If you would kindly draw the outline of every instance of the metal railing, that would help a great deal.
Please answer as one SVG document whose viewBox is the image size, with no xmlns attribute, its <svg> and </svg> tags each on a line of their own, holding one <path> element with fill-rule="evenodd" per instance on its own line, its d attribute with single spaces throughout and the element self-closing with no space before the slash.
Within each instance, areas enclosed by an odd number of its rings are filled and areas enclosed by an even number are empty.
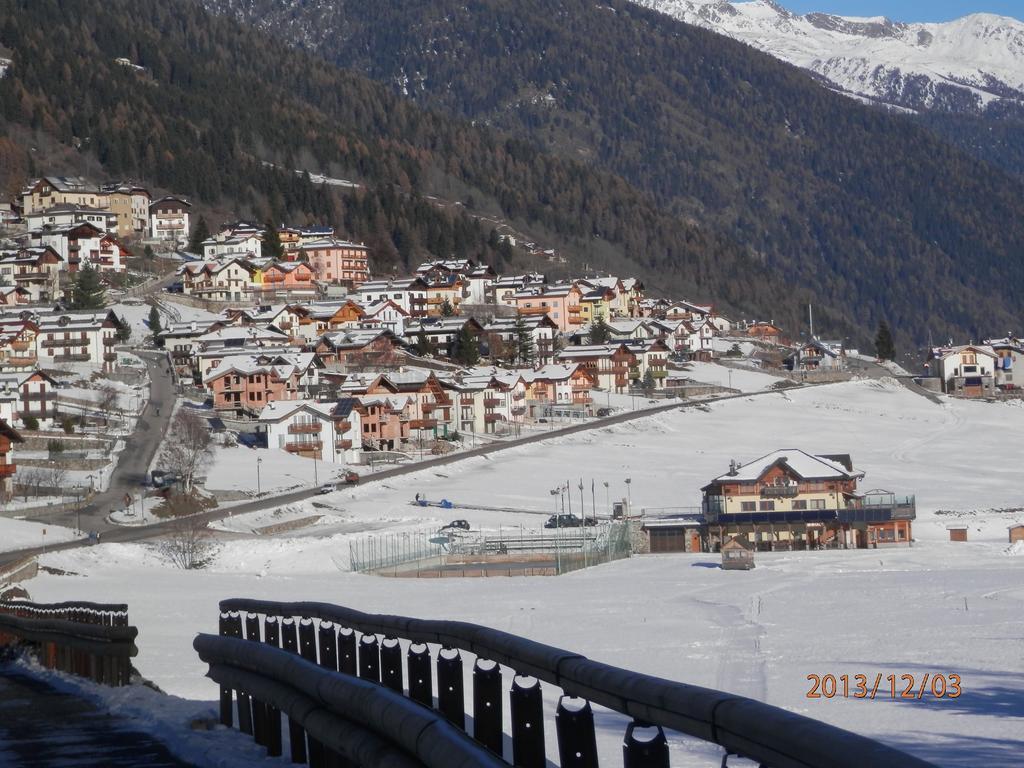
<svg viewBox="0 0 1024 768">
<path fill-rule="evenodd" d="M 721 747 L 725 753 L 758 761 L 763 768 L 925 768 L 932 765 L 870 739 L 739 695 L 649 676 L 593 661 L 579 654 L 478 625 L 461 622 L 369 614 L 325 603 L 285 603 L 233 598 L 220 603 L 220 636 L 199 635 L 193 645 L 220 686 L 221 723 L 232 726 L 237 705 L 239 728 L 267 747 L 268 754 L 281 755 L 281 712 L 288 714 L 292 762 L 326 765 L 340 757 L 349 765 L 486 766 L 510 765 L 543 768 L 548 765 L 543 685 L 560 690 L 554 720 L 559 765 L 565 768 L 596 768 L 599 759 L 594 703 L 630 718 L 621 749 L 625 768 L 665 768 L 671 764 L 665 728 Z M 510 738 L 504 733 L 506 696 L 509 710 Z M 636 729 L 654 730 L 654 737 L 641 741 Z M 466 680 L 470 680 L 472 707 L 467 706 Z M 511 686 L 505 689 L 506 671 L 511 673 Z"/>
<path fill-rule="evenodd" d="M 71 602 L 51 604 L 38 604 L 25 601 L 2 601 L 0 605 L 0 641 L 23 642 L 35 648 L 41 662 L 45 667 L 85 677 L 99 683 L 117 686 L 128 685 L 131 672 L 130 659 L 138 653 L 135 644 L 138 629 L 128 624 L 127 606 L 122 604 L 100 604 L 85 602 Z"/>
<path fill-rule="evenodd" d="M 626 523 L 608 523 L 595 527 L 588 526 L 545 529 L 541 532 L 510 528 L 489 534 L 436 531 L 432 529 L 374 534 L 349 541 L 349 568 L 356 572 L 396 575 L 421 571 L 431 572 L 453 564 L 484 563 L 489 556 L 544 555 L 551 573 L 560 574 L 629 557 L 632 551 L 630 532 Z"/>
</svg>

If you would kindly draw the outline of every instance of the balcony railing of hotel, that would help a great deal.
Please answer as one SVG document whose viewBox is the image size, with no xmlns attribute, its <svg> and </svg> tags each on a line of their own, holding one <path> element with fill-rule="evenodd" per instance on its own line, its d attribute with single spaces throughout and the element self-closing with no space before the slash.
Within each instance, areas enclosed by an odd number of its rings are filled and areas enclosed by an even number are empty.
<svg viewBox="0 0 1024 768">
<path fill-rule="evenodd" d="M 287 452 L 298 453 L 310 451 L 320 451 L 322 448 L 322 443 L 319 439 L 314 441 L 302 441 L 290 442 L 285 445 L 285 449 Z"/>
<path fill-rule="evenodd" d="M 504 398 L 495 398 L 491 397 L 484 399 L 484 407 L 489 408 L 498 407 L 504 404 Z"/>
<path fill-rule="evenodd" d="M 91 359 L 89 354 L 67 354 L 65 355 L 58 355 L 51 358 L 56 362 L 85 362 Z"/>
<path fill-rule="evenodd" d="M 17 469 L 16 464 L 12 463 L 0 463 L 0 478 L 5 478 L 10 477 L 14 475 Z"/>
<path fill-rule="evenodd" d="M 38 362 L 38 358 L 34 355 L 13 355 L 7 358 L 7 364 L 13 366 L 23 366 L 34 365 Z"/>
<path fill-rule="evenodd" d="M 437 419 L 414 419 L 409 422 L 410 428 L 413 429 L 433 429 L 437 427 L 438 423 Z"/>
<path fill-rule="evenodd" d="M 663 369 L 651 369 L 652 377 L 655 379 L 663 379 L 667 377 L 667 371 Z"/>
<path fill-rule="evenodd" d="M 28 340 L 18 339 L 10 342 L 11 348 L 18 351 L 24 351 L 30 349 L 32 346 L 32 342 Z"/>
<path fill-rule="evenodd" d="M 336 441 L 336 449 L 341 450 L 348 450 L 352 448 L 353 442 L 354 441 L 347 439 Z"/>
<path fill-rule="evenodd" d="M 504 418 L 501 414 L 493 413 L 486 413 L 484 416 L 485 423 L 493 423 L 499 421 L 504 420 Z"/>
<path fill-rule="evenodd" d="M 104 337 L 102 343 L 106 346 L 114 346 L 119 342 L 115 336 Z"/>
<path fill-rule="evenodd" d="M 474 398 L 471 396 L 462 396 L 459 401 L 461 406 L 472 406 L 474 403 Z"/>
<path fill-rule="evenodd" d="M 91 343 L 89 339 L 76 338 L 78 339 L 44 339 L 41 345 L 45 348 L 67 347 L 78 346 L 87 346 Z"/>
<path fill-rule="evenodd" d="M 293 423 L 289 425 L 287 430 L 289 434 L 315 434 L 320 432 L 322 428 L 321 422 L 313 422 L 311 423 Z"/>
<path fill-rule="evenodd" d="M 800 487 L 795 484 L 790 485 L 772 485 L 762 486 L 760 490 L 760 496 L 767 498 L 792 498 L 798 496 L 800 492 Z"/>
</svg>

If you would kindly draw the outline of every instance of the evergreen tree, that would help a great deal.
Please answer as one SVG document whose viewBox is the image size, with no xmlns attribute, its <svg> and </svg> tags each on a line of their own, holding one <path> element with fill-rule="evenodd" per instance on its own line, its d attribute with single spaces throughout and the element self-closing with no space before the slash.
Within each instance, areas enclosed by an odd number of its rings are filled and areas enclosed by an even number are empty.
<svg viewBox="0 0 1024 768">
<path fill-rule="evenodd" d="M 655 391 L 655 380 L 652 372 L 649 368 L 645 373 L 642 380 L 642 388 L 643 392 L 649 395 Z"/>
<path fill-rule="evenodd" d="M 203 241 L 210 237 L 210 233 L 208 225 L 204 217 L 200 216 L 193 230 L 189 243 L 189 252 L 197 254 L 201 254 Z"/>
<path fill-rule="evenodd" d="M 440 308 L 440 312 L 441 316 L 446 317 L 450 317 L 456 314 L 455 310 L 450 300 L 446 297 L 443 302 Z"/>
<path fill-rule="evenodd" d="M 433 344 L 425 332 L 417 336 L 414 348 L 417 355 L 424 357 L 434 355 L 435 349 Z"/>
<path fill-rule="evenodd" d="M 162 331 L 162 326 L 159 311 L 155 305 L 151 307 L 149 315 L 148 322 L 150 330 L 155 339 Z"/>
<path fill-rule="evenodd" d="M 609 327 L 605 321 L 603 315 L 599 314 L 590 326 L 588 339 L 589 343 L 594 345 L 607 343 L 610 337 L 611 332 Z"/>
<path fill-rule="evenodd" d="M 515 334 L 515 356 L 520 364 L 532 364 L 535 356 L 535 346 L 532 334 L 526 324 L 525 319 L 522 315 L 518 315 L 514 326 Z"/>
<path fill-rule="evenodd" d="M 277 230 L 269 220 L 265 225 L 264 236 L 261 251 L 263 257 L 271 258 L 279 260 L 284 260 L 284 249 Z"/>
<path fill-rule="evenodd" d="M 478 341 L 476 337 L 469 329 L 468 325 L 464 325 L 457 335 L 454 358 L 456 362 L 467 367 L 476 365 L 479 361 L 480 356 Z"/>
<path fill-rule="evenodd" d="M 888 324 L 883 320 L 879 325 L 875 340 L 876 355 L 881 360 L 893 360 L 895 357 L 895 348 L 893 338 Z"/>
<path fill-rule="evenodd" d="M 130 324 L 124 318 L 117 318 L 117 324 L 116 337 L 119 342 L 126 343 L 130 340 L 132 332 Z"/>
<path fill-rule="evenodd" d="M 72 283 L 70 309 L 102 309 L 105 305 L 105 290 L 101 283 L 99 273 L 87 263 L 78 270 Z"/>
</svg>

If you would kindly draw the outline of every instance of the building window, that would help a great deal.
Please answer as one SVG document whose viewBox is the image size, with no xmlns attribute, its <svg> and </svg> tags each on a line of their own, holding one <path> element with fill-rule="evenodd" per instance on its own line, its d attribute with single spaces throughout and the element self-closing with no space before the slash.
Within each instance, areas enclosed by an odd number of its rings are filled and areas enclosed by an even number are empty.
<svg viewBox="0 0 1024 768">
<path fill-rule="evenodd" d="M 797 499 L 792 502 L 792 509 L 796 511 L 807 510 L 807 500 L 801 500 Z"/>
<path fill-rule="evenodd" d="M 741 512 L 756 512 L 756 502 L 749 501 L 745 501 L 740 503 Z"/>
<path fill-rule="evenodd" d="M 760 511 L 775 511 L 775 503 L 772 499 L 767 501 L 760 501 Z"/>
</svg>

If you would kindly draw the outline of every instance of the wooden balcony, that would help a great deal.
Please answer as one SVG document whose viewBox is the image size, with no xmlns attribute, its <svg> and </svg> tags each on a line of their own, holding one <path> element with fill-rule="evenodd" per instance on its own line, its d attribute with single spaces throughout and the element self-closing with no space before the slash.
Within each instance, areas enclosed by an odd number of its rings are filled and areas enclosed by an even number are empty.
<svg viewBox="0 0 1024 768">
<path fill-rule="evenodd" d="M 290 453 L 319 453 L 322 449 L 322 443 L 319 439 L 315 441 L 289 442 L 285 446 L 285 450 Z"/>
<path fill-rule="evenodd" d="M 17 468 L 14 463 L 2 463 L 0 466 L 0 478 L 5 478 L 13 476 L 15 473 Z"/>
<path fill-rule="evenodd" d="M 78 338 L 74 339 L 44 339 L 41 344 L 42 347 L 47 348 L 65 347 L 86 346 L 90 345 L 90 340 L 86 338 Z"/>
<path fill-rule="evenodd" d="M 118 356 L 117 352 L 113 351 L 108 351 L 103 356 L 104 361 L 109 362 L 113 362 L 117 360 Z"/>
<path fill-rule="evenodd" d="M 421 407 L 422 413 L 427 414 L 433 412 L 437 407 L 437 402 L 424 402 Z"/>
<path fill-rule="evenodd" d="M 501 414 L 493 413 L 486 413 L 484 416 L 485 423 L 493 423 L 504 420 L 504 418 Z"/>
<path fill-rule="evenodd" d="M 460 405 L 463 406 L 470 407 L 474 405 L 474 398 L 471 396 L 462 396 L 459 400 Z"/>
<path fill-rule="evenodd" d="M 338 440 L 335 445 L 337 450 L 348 450 L 352 448 L 353 442 L 352 440 L 346 440 Z"/>
<path fill-rule="evenodd" d="M 409 422 L 410 428 L 419 430 L 434 429 L 438 426 L 438 419 L 414 419 Z"/>
<path fill-rule="evenodd" d="M 116 336 L 109 336 L 103 338 L 103 345 L 110 347 L 116 345 L 118 342 Z"/>
<path fill-rule="evenodd" d="M 35 366 L 39 359 L 34 355 L 13 355 L 7 358 L 6 363 L 11 366 L 16 367 Z"/>
<path fill-rule="evenodd" d="M 502 406 L 505 402 L 503 398 L 495 398 L 492 397 L 484 399 L 484 406 L 487 408 L 492 408 Z"/>
<path fill-rule="evenodd" d="M 316 434 L 321 432 L 322 426 L 321 422 L 314 422 L 310 423 L 293 423 L 288 426 L 288 434 Z"/>
<path fill-rule="evenodd" d="M 61 355 L 58 355 L 52 358 L 53 361 L 58 362 L 87 362 L 91 359 L 89 354 L 65 354 Z"/>
<path fill-rule="evenodd" d="M 760 496 L 766 498 L 792 498 L 797 496 L 800 491 L 800 487 L 796 484 L 790 485 L 762 486 L 760 490 Z"/>
<path fill-rule="evenodd" d="M 10 344 L 11 348 L 18 351 L 26 351 L 32 347 L 32 342 L 28 340 L 22 339 L 15 339 Z"/>
<path fill-rule="evenodd" d="M 346 420 L 347 421 L 339 421 L 335 422 L 335 428 L 336 432 L 340 433 L 344 433 L 349 432 L 352 428 L 351 422 Z"/>
</svg>

